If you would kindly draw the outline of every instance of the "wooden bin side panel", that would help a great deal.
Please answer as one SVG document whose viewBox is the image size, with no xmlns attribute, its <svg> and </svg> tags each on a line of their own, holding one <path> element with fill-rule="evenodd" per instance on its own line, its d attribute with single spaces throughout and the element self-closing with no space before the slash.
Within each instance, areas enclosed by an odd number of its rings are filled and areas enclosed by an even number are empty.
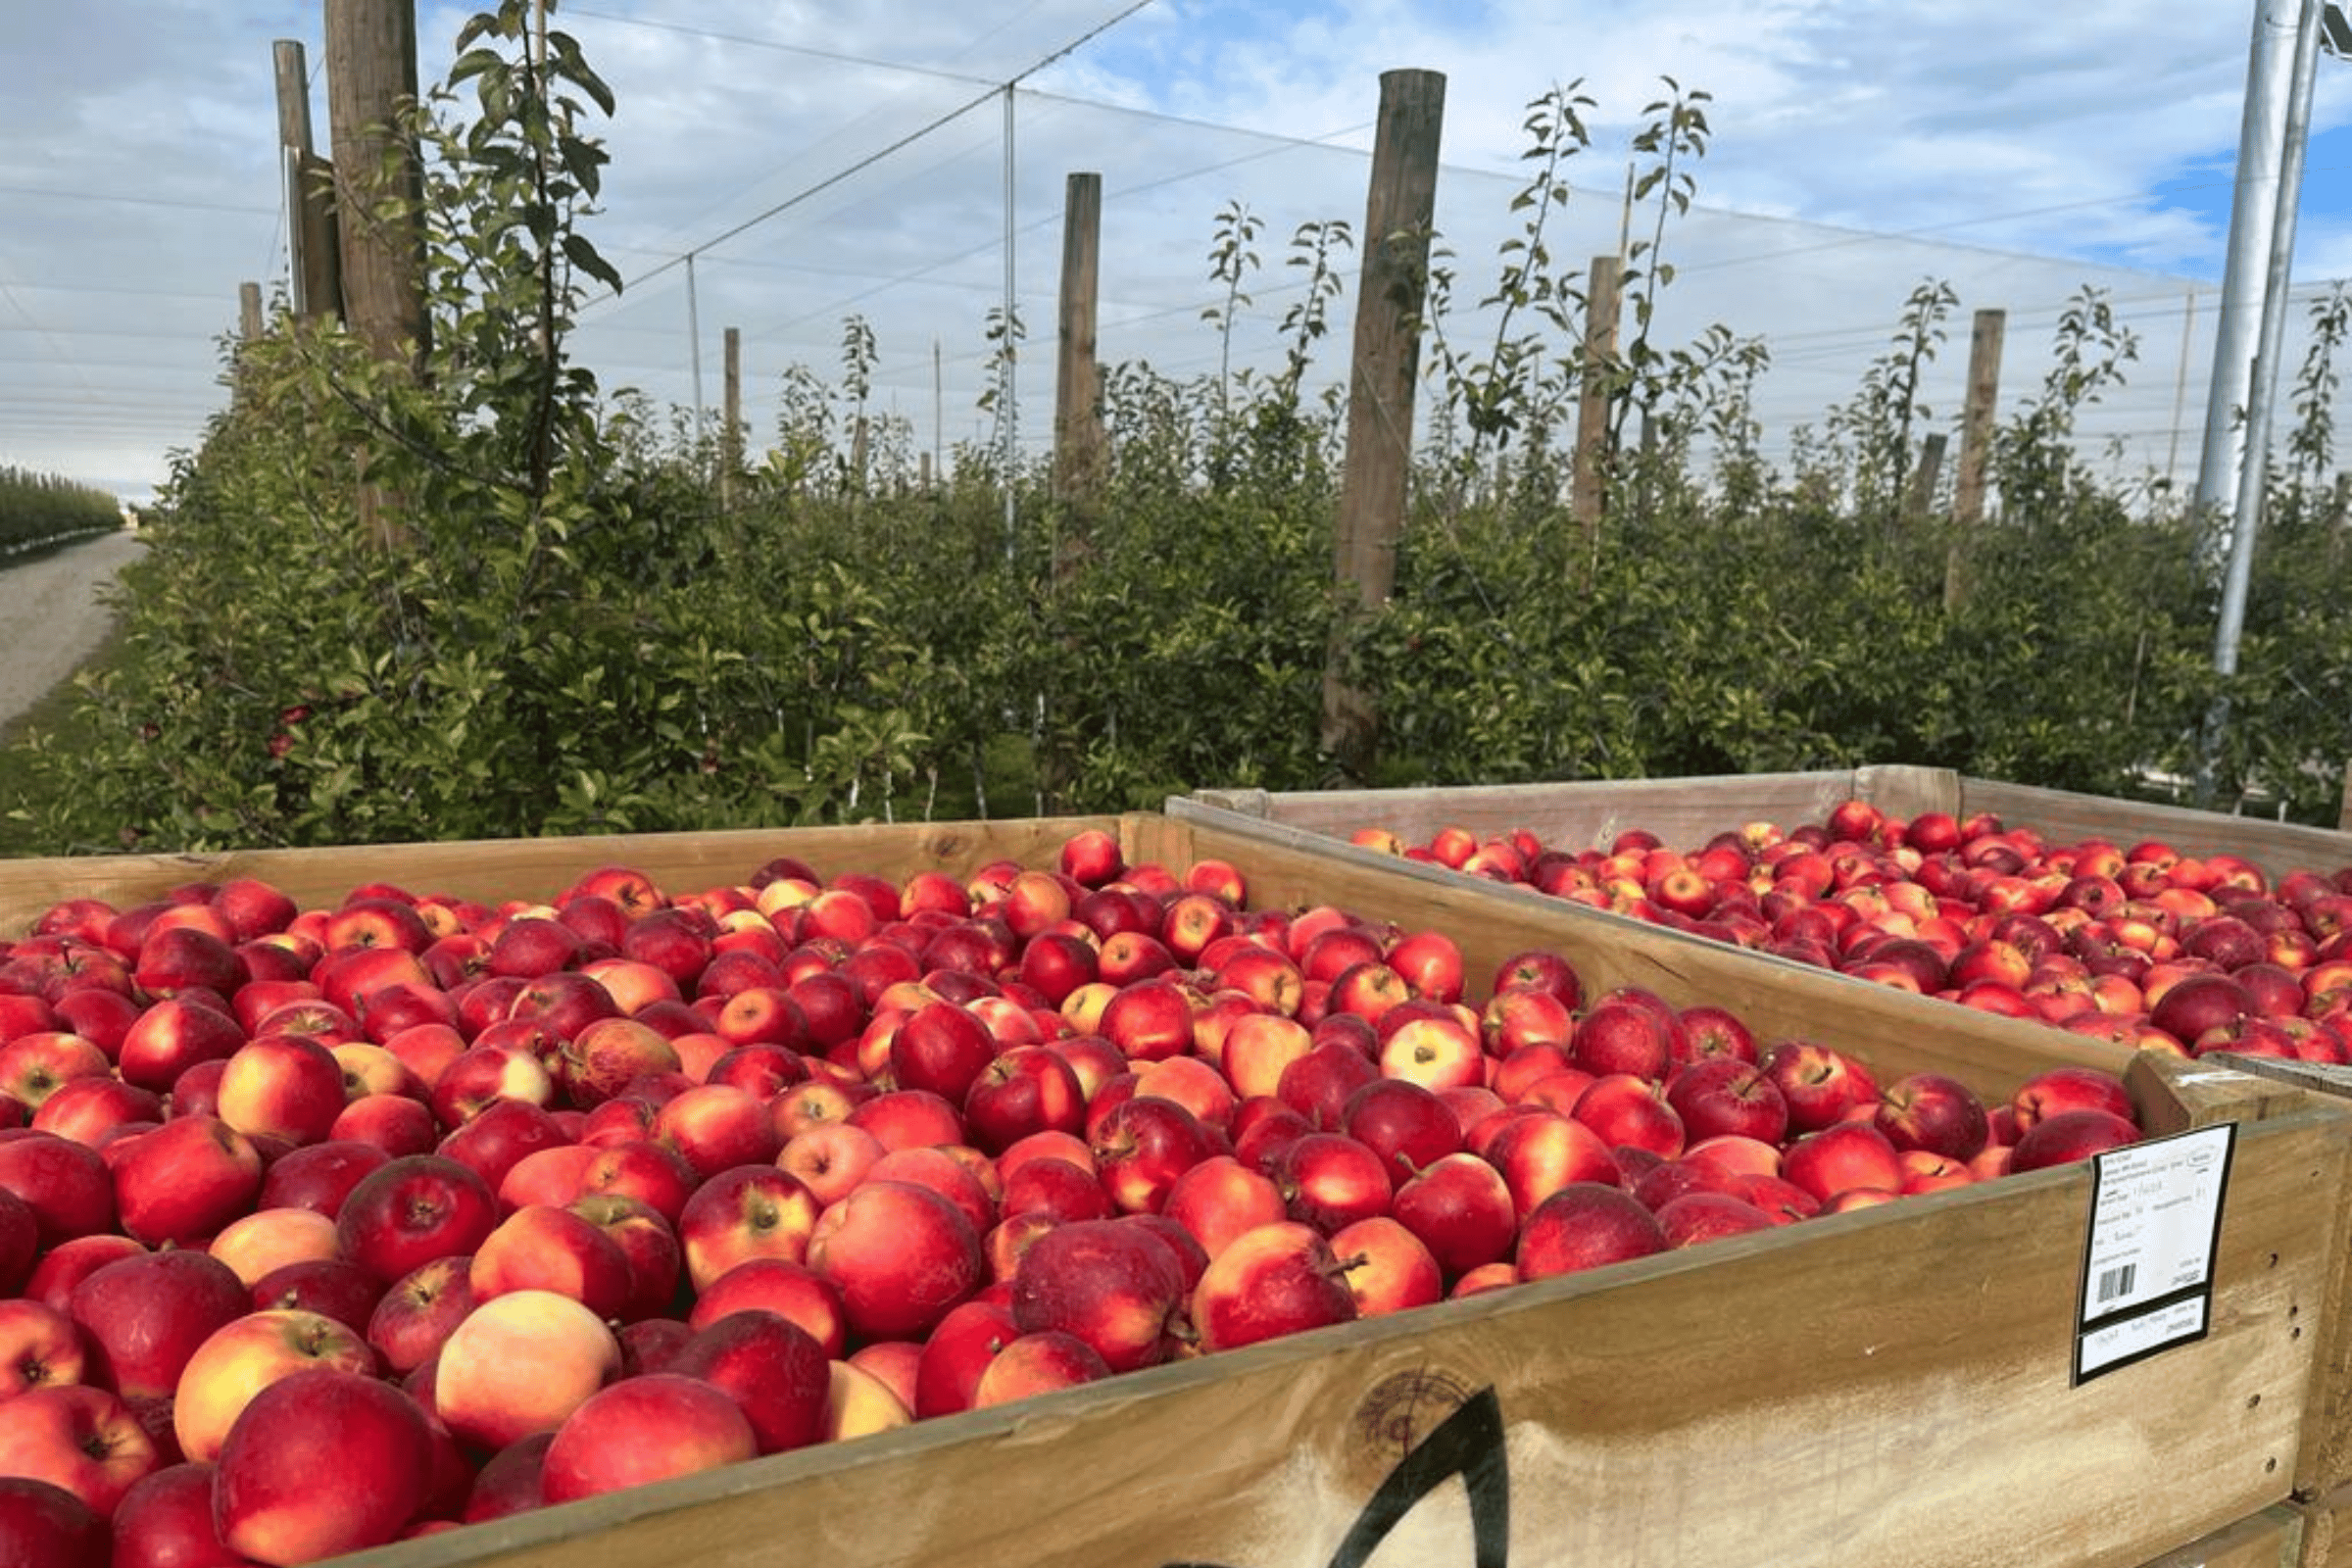
<svg viewBox="0 0 2352 1568">
<path fill-rule="evenodd" d="M 911 1568 L 1213 1564 L 1228 1568 L 1320 1568 L 1335 1561 L 1687 1568 L 1985 1568 L 2014 1564 L 2131 1568 L 2285 1500 L 2309 1367 L 2308 1324 L 2334 1261 L 2283 1199 L 2348 1173 L 2344 1119 L 2311 1113 L 2247 1129 L 2233 1164 L 2209 1337 L 2074 1387 L 2069 1370 L 2091 1178 L 2079 1168 L 1811 1224 L 1805 1237 L 1757 1236 L 1152 1371 L 1012 1408 L 966 1415 L 442 1537 L 364 1559 L 384 1568 L 752 1568 L 786 1559 Z M 1361 1522 L 1385 1487 L 1401 1501 L 1422 1467 L 1428 1494 L 1381 1538 Z M 1356 1529 L 1384 1542 L 1376 1557 L 1340 1554 Z M 1498 1556 L 1472 1553 L 1481 1521 L 1504 1544 Z"/>
<path fill-rule="evenodd" d="M 2128 851 L 2140 840 L 2162 840 L 2198 858 L 2226 853 L 2237 855 L 2262 867 L 2274 879 L 2292 869 L 2308 869 L 2328 873 L 2352 864 L 2352 833 L 2146 803 L 2131 802 L 1973 778 L 1962 782 L 1962 796 L 1968 809 L 1991 811 L 2010 824 L 2032 827 L 2056 843 L 2103 837 Z"/>
<path fill-rule="evenodd" d="M 1645 828 L 1675 847 L 1692 846 L 1757 816 L 1787 822 L 1818 819 L 1863 787 L 1852 770 L 1658 779 L 1601 780 L 1504 786 L 1283 793 L 1203 790 L 1191 797 L 1197 803 L 1343 838 L 1362 827 L 1386 828 L 1411 839 L 1426 839 L 1441 827 L 1458 826 L 1484 838 L 1528 828 L 1559 848 L 1605 847 L 1624 829 Z"/>
</svg>

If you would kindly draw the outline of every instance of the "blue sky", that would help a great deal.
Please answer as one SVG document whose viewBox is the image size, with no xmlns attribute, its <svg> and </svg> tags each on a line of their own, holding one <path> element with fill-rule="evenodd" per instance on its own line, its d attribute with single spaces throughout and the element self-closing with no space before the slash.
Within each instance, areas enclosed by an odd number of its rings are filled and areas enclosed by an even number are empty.
<svg viewBox="0 0 2352 1568">
<path fill-rule="evenodd" d="M 597 0 L 557 10 L 618 95 L 607 207 L 589 233 L 639 286 L 590 308 L 572 351 L 604 379 L 676 409 L 714 399 L 722 330 L 742 331 L 753 439 L 771 438 L 782 371 L 801 363 L 831 378 L 845 318 L 864 317 L 880 341 L 877 399 L 942 449 L 984 430 L 985 315 L 1003 299 L 1007 227 L 1027 345 L 1025 430 L 1046 428 L 1061 188 L 1071 170 L 1099 171 L 1105 190 L 1102 355 L 1190 376 L 1214 368 L 1221 346 L 1201 325 L 1214 215 L 1239 200 L 1262 220 L 1253 306 L 1235 331 L 1238 354 L 1272 354 L 1295 274 L 1281 265 L 1294 228 L 1323 218 L 1359 223 L 1379 74 L 1402 66 L 1443 72 L 1447 87 L 1440 218 L 1468 300 L 1490 282 L 1513 220 L 1527 102 L 1569 80 L 1591 96 L 1592 146 L 1570 162 L 1578 194 L 1550 236 L 1564 267 L 1615 246 L 1629 138 L 1664 74 L 1710 93 L 1711 148 L 1696 170 L 1697 206 L 1668 238 L 1683 274 L 1660 305 L 1669 342 L 1719 322 L 1773 349 L 1758 408 L 1782 433 L 1847 398 L 1922 277 L 1949 279 L 1961 300 L 1931 400 L 1956 410 L 1970 310 L 2010 313 L 2009 395 L 2030 392 L 2049 324 L 2078 287 L 2106 289 L 2141 338 L 2132 384 L 2098 416 L 2145 467 L 2202 415 L 2201 345 L 2221 269 L 2254 0 L 2155 8 L 2139 0 L 1977 0 L 1967 8 L 1889 0 L 1649 0 L 1644 5 L 1426 1 L 1038 0 L 996 8 L 914 0 Z M 275 170 L 270 42 L 291 37 L 321 65 L 319 0 L 80 0 L 73 6 L 0 5 L 0 462 L 141 494 L 221 405 L 218 364 L 241 281 L 282 288 L 286 250 Z M 2322 60 L 2299 234 L 2297 284 L 2305 295 L 2352 272 L 2352 63 Z M 437 79 L 466 4 L 419 6 L 420 74 Z M 1054 58 L 1016 91 L 1009 225 L 1002 105 L 987 90 Z M 324 140 L 323 82 L 312 110 Z"/>
</svg>

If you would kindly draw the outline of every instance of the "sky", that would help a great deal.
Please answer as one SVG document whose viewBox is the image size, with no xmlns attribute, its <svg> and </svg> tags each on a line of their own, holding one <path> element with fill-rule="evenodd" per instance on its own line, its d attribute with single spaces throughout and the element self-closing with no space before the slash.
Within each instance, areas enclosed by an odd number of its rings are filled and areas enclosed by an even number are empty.
<svg viewBox="0 0 2352 1568">
<path fill-rule="evenodd" d="M 2120 474 L 2193 480 L 2254 24 L 2270 0 L 1916 3 L 1905 1 L 1298 0 L 599 0 L 555 11 L 615 94 L 604 208 L 584 227 L 626 284 L 588 302 L 569 351 L 609 390 L 630 388 L 677 420 L 716 416 L 724 330 L 738 330 L 753 453 L 775 443 L 786 372 L 798 365 L 838 390 L 845 324 L 858 318 L 875 334 L 874 404 L 906 419 L 912 444 L 941 452 L 991 438 L 987 327 L 1008 285 L 1027 335 L 1016 368 L 1017 434 L 1034 451 L 1050 428 L 1062 195 L 1073 171 L 1102 179 L 1100 358 L 1189 378 L 1280 359 L 1280 323 L 1304 275 L 1286 263 L 1299 225 L 1341 220 L 1359 232 L 1383 73 L 1426 69 L 1446 78 L 1437 226 L 1457 308 L 1448 336 L 1475 359 L 1493 328 L 1477 311 L 1525 227 L 1529 106 L 1556 88 L 1582 95 L 1589 144 L 1562 166 L 1574 192 L 1541 236 L 1564 272 L 1658 223 L 1654 203 L 1627 217 L 1623 185 L 1646 104 L 1697 92 L 1710 131 L 1686 213 L 1668 217 L 1659 254 L 1679 270 L 1659 294 L 1652 341 L 1671 349 L 1717 325 L 1769 351 L 1755 405 L 1776 443 L 1853 397 L 1915 288 L 1934 279 L 1955 293 L 1925 398 L 1939 424 L 1957 418 L 1973 312 L 2005 312 L 2004 411 L 2034 394 L 2059 314 L 2080 289 L 2097 289 L 2135 338 L 2128 378 L 2082 424 Z M 304 46 L 318 150 L 328 153 L 322 0 L 0 0 L 0 464 L 146 499 L 204 439 L 243 282 L 282 297 L 287 261 L 271 45 Z M 2352 62 L 2320 59 L 2297 231 L 2294 319 L 2352 271 Z M 1230 344 L 1201 316 L 1223 299 L 1209 263 L 1220 214 L 1237 208 L 1259 224 Z M 418 3 L 419 80 L 440 81 L 469 6 Z M 1317 374 L 1341 371 L 1355 294 L 1354 258 Z"/>
</svg>

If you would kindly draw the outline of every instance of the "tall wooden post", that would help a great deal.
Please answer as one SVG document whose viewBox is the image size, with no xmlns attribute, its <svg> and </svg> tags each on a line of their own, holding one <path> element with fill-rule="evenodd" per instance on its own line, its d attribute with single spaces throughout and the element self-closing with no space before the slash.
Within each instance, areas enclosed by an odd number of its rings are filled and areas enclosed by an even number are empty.
<svg viewBox="0 0 2352 1568">
<path fill-rule="evenodd" d="M 744 455 L 741 425 L 741 372 L 740 328 L 730 326 L 724 329 L 722 370 L 722 430 L 719 452 L 718 493 L 721 513 L 730 513 L 734 510 Z"/>
<path fill-rule="evenodd" d="M 1593 256 L 1589 270 L 1576 442 L 1572 460 L 1571 514 L 1587 533 L 1589 553 L 1595 551 L 1604 507 L 1611 403 L 1609 372 L 1615 362 L 1621 312 L 1623 262 L 1617 254 Z"/>
<path fill-rule="evenodd" d="M 421 172 L 414 144 L 402 132 L 403 118 L 417 101 L 415 0 L 325 0 L 325 43 L 330 129 L 340 234 L 343 305 L 346 323 L 384 360 L 418 365 L 428 344 L 420 225 L 415 220 L 386 213 L 389 203 L 414 204 L 421 193 Z"/>
<path fill-rule="evenodd" d="M 1927 516 L 1931 510 L 1947 447 L 1947 437 L 1938 430 L 1924 437 L 1921 456 L 1912 475 L 1904 501 L 1903 512 L 1907 520 L 1916 521 Z"/>
<path fill-rule="evenodd" d="M 264 329 L 261 287 L 257 281 L 246 281 L 239 284 L 240 342 L 249 344 L 259 339 Z"/>
<path fill-rule="evenodd" d="M 338 315 L 341 309 L 340 265 L 331 164 L 315 151 L 308 75 L 304 47 L 299 40 L 276 40 L 273 44 L 274 79 L 281 153 L 285 171 L 292 312 L 299 319 Z"/>
<path fill-rule="evenodd" d="M 2005 329 L 2005 312 L 1997 309 L 1978 310 L 1974 317 L 1953 508 L 1954 537 L 1947 554 L 1944 602 L 1947 612 L 1957 608 L 1966 598 L 1964 555 L 1965 532 L 1983 519 L 1998 395 L 2000 365 Z"/>
<path fill-rule="evenodd" d="M 1422 312 L 1425 306 L 1444 104 L 1445 76 L 1429 70 L 1384 72 L 1369 185 L 1349 383 L 1346 456 L 1335 528 L 1335 576 L 1346 604 L 1364 611 L 1386 604 L 1394 588 L 1395 558 L 1407 501 Z M 1336 636 L 1324 678 L 1322 743 L 1346 772 L 1368 780 L 1377 749 L 1378 716 L 1367 698 L 1345 679 Z"/>
<path fill-rule="evenodd" d="M 1095 500 L 1102 474 L 1102 441 L 1097 356 L 1099 261 L 1102 191 L 1099 172 L 1072 172 L 1067 176 L 1059 303 L 1054 479 L 1056 496 L 1079 510 Z"/>
<path fill-rule="evenodd" d="M 325 0 L 325 47 L 343 319 L 380 362 L 419 373 L 429 342 L 423 280 L 422 231 L 417 219 L 389 211 L 391 204 L 404 204 L 412 214 L 421 193 L 421 168 L 414 145 L 402 130 L 403 120 L 417 100 L 414 0 Z M 355 497 L 360 536 L 381 550 L 402 542 L 401 499 L 368 476 L 364 451 Z"/>
</svg>

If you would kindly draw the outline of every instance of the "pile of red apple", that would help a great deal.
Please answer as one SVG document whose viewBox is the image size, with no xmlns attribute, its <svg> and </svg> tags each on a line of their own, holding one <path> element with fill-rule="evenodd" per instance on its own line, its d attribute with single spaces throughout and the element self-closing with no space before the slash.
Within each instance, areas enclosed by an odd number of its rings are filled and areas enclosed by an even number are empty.
<svg viewBox="0 0 2352 1568">
<path fill-rule="evenodd" d="M 1936 810 L 1898 818 L 1864 801 L 1845 801 L 1818 824 L 1746 823 L 1685 852 L 1639 828 L 1619 834 L 1608 849 L 1565 850 L 1526 830 L 1489 838 L 1446 826 L 1416 842 L 1378 826 L 1355 831 L 1355 844 L 1543 891 L 1567 900 L 2001 1014 L 2044 1022 L 2102 1039 L 2196 1056 L 2215 1052 L 2337 1063 L 2352 1062 L 2352 869 L 2288 871 L 2274 888 L 2262 869 L 2238 855 L 2187 856 L 2163 841 L 2056 843 L 1984 812 L 1963 820 Z"/>
<path fill-rule="evenodd" d="M 1863 1063 L 1812 1042 L 1758 1042 L 1734 1014 L 1628 989 L 1591 998 L 1558 954 L 1530 950 L 1473 993 L 1448 936 L 1371 923 L 1334 906 L 1252 911 L 1231 864 L 1123 865 L 1116 840 L 1090 829 L 1062 844 L 1057 866 L 889 879 L 775 859 L 741 886 L 666 894 L 627 867 L 589 870 L 550 903 L 492 906 L 372 884 L 310 910 L 253 877 L 190 886 L 143 906 L 64 901 L 0 956 L 0 1561 L 72 1565 L 293 1564 L 1268 1339 L 2086 1155 L 2139 1135 L 2120 1080 L 2086 1068 L 2047 1072 L 1990 1107 L 1955 1081 L 1922 1074 L 1880 1085 Z"/>
</svg>

